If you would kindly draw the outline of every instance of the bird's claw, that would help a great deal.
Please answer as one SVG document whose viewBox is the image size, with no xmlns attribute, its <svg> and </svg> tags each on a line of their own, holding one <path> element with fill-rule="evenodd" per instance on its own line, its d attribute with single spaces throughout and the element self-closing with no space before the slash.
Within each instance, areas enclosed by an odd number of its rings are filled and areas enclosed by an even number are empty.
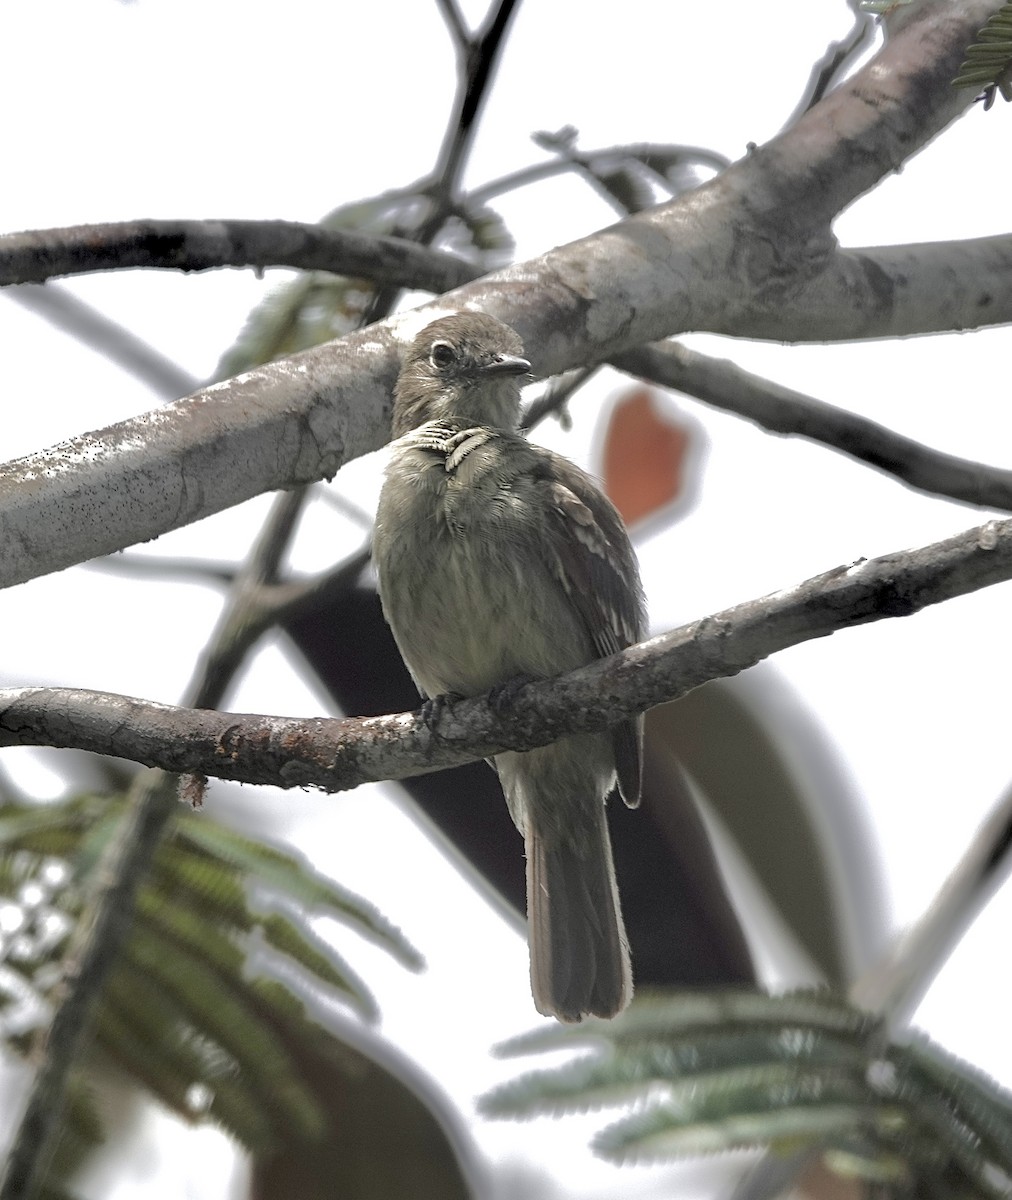
<svg viewBox="0 0 1012 1200">
<path fill-rule="evenodd" d="M 489 691 L 487 701 L 490 709 L 498 716 L 502 716 L 506 714 L 513 708 L 518 694 L 526 685 L 534 681 L 535 676 L 519 675 L 494 685 Z"/>
<path fill-rule="evenodd" d="M 457 702 L 463 698 L 459 693 L 448 692 L 424 699 L 420 709 L 420 718 L 430 732 L 434 733 L 444 713 L 450 711 Z"/>
</svg>

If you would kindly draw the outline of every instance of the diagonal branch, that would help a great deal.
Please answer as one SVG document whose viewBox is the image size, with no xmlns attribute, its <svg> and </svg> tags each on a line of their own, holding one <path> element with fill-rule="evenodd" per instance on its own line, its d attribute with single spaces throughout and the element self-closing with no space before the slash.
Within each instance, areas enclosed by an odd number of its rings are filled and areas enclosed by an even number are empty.
<svg viewBox="0 0 1012 1200">
<path fill-rule="evenodd" d="M 926 607 L 1012 578 L 1012 519 L 988 523 L 941 542 L 835 568 L 786 590 L 724 610 L 554 680 L 530 683 L 516 690 L 516 703 L 491 707 L 485 697 L 446 703 L 431 725 L 418 713 L 344 720 L 239 715 L 170 707 L 119 696 L 68 689 L 23 688 L 0 691 L 0 745 L 47 745 L 87 749 L 181 772 L 196 772 L 249 783 L 342 790 L 367 782 L 421 774 L 511 750 L 530 750 L 570 733 L 605 729 L 626 716 L 680 696 L 712 679 L 734 675 L 780 650 L 851 627 L 889 617 L 908 616 Z"/>
<path fill-rule="evenodd" d="M 646 380 L 677 390 L 721 410 L 746 418 L 772 433 L 801 437 L 836 450 L 891 475 L 917 490 L 983 507 L 1012 511 L 1012 471 L 956 457 L 933 449 L 870 420 L 745 371 L 732 362 L 701 354 L 676 343 L 666 342 L 638 348 L 615 357 L 612 365 Z"/>
<path fill-rule="evenodd" d="M 201 381 L 124 326 L 108 317 L 59 284 L 42 285 L 25 284 L 10 286 L 4 295 L 103 356 L 144 383 L 159 396 L 171 401 L 191 393 L 200 386 Z"/>
<path fill-rule="evenodd" d="M 194 271 L 225 267 L 281 267 L 324 271 L 438 293 L 453 289 L 477 277 L 474 266 L 448 252 L 436 251 L 401 238 L 322 228 L 318 225 L 278 220 L 146 220 L 22 232 L 0 236 L 0 285 L 45 281 L 53 277 L 134 267 Z"/>
</svg>

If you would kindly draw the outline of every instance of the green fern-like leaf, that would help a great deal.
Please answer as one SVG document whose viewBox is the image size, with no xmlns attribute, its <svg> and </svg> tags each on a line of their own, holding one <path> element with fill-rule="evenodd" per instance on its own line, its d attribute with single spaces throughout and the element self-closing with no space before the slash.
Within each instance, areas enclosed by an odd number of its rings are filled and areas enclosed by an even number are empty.
<svg viewBox="0 0 1012 1200">
<path fill-rule="evenodd" d="M 496 1048 L 498 1055 L 507 1056 L 570 1048 L 588 1041 L 618 1046 L 657 1039 L 667 1043 L 674 1036 L 693 1035 L 740 1026 L 794 1026 L 855 1037 L 868 1036 L 877 1025 L 875 1018 L 851 1006 L 826 989 L 805 989 L 774 997 L 757 991 L 727 989 L 686 993 L 638 993 L 636 1004 L 623 1014 L 621 1021 L 605 1022 L 591 1021 L 569 1026 L 546 1026 L 504 1042 Z"/>
<path fill-rule="evenodd" d="M 181 811 L 159 851 L 147 884 L 140 890 L 131 937 L 99 1000 L 93 1044 L 75 1080 L 82 1085 L 89 1063 L 112 1065 L 186 1120 L 215 1119 L 255 1154 L 264 1156 L 294 1145 L 313 1146 L 333 1120 L 329 1095 L 306 1083 L 306 1056 L 325 1054 L 330 1037 L 314 1024 L 286 982 L 247 978 L 249 949 L 258 938 L 266 966 L 288 964 L 300 987 L 339 999 L 369 1020 L 376 1016 L 376 1005 L 364 982 L 309 926 L 313 914 L 342 922 L 415 969 L 422 961 L 403 935 L 368 904 L 310 868 L 299 856 L 249 839 L 217 825 L 210 817 Z M 68 930 L 79 913 L 82 892 L 119 827 L 124 798 L 86 795 L 59 804 L 7 806 L 0 810 L 0 893 L 15 898 L 24 884 L 42 882 L 49 906 L 68 914 Z M 53 969 L 60 946 L 35 938 L 38 949 L 15 964 L 31 988 Z M 94 1120 L 68 1127 L 66 1153 L 61 1160 L 69 1169 L 101 1136 Z M 57 854 L 66 865 L 63 874 L 46 872 Z M 10 1042 L 21 1054 L 28 1050 L 28 1036 Z M 60 1189 L 55 1175 L 47 1185 L 55 1197 Z"/>
<path fill-rule="evenodd" d="M 985 109 L 991 107 L 996 90 L 1007 101 L 1012 101 L 1012 3 L 1005 3 L 988 21 L 977 36 L 977 40 L 966 49 L 966 57 L 953 81 L 953 86 L 984 88 L 986 95 Z"/>
<path fill-rule="evenodd" d="M 310 271 L 276 287 L 251 312 L 237 340 L 223 357 L 216 372 L 217 378 L 225 378 L 278 358 L 344 335 L 358 326 L 374 292 L 373 284 L 327 273 Z M 329 213 L 320 223 L 323 228 L 384 235 L 396 232 L 400 227 L 412 228 L 428 202 L 418 191 L 393 192 L 368 200 L 344 205 Z"/>
<path fill-rule="evenodd" d="M 307 970 L 314 978 L 335 989 L 350 1001 L 364 1019 L 371 1021 L 378 1019 L 378 1010 L 370 992 L 362 980 L 334 950 L 310 931 L 277 914 L 271 914 L 263 919 L 262 924 L 267 943 Z"/>
<path fill-rule="evenodd" d="M 576 1028 L 542 1029 L 506 1044 L 501 1053 L 584 1048 L 591 1051 L 552 1070 L 529 1073 L 490 1092 L 481 1102 L 487 1115 L 516 1117 L 584 1111 L 623 1102 L 635 1110 L 604 1128 L 593 1142 L 598 1153 L 622 1163 L 761 1146 L 787 1153 L 807 1147 L 819 1148 L 828 1167 L 872 1183 L 908 1188 L 909 1193 L 990 1200 L 1012 1195 L 1012 1097 L 987 1077 L 919 1037 L 908 1043 L 886 1043 L 879 1021 L 830 993 L 805 991 L 777 997 L 747 990 L 638 998 L 627 1012 L 612 1022 L 591 1022 Z"/>
<path fill-rule="evenodd" d="M 529 1073 L 498 1087 L 481 1099 L 481 1110 L 491 1116 L 522 1116 L 597 1108 L 616 1103 L 641 1100 L 645 1094 L 660 1091 L 667 1095 L 686 1087 L 697 1090 L 718 1086 L 726 1074 L 737 1081 L 745 1069 L 762 1074 L 784 1067 L 800 1076 L 801 1071 L 849 1072 L 860 1076 L 867 1059 L 861 1048 L 852 1042 L 809 1029 L 786 1026 L 778 1030 L 748 1028 L 704 1033 L 673 1033 L 670 1041 L 623 1044 L 621 1049 L 605 1056 L 589 1055 L 551 1071 Z"/>
<path fill-rule="evenodd" d="M 388 952 L 404 966 L 417 971 L 423 966 L 423 960 L 398 929 L 384 918 L 372 905 L 315 871 L 302 856 L 293 851 L 282 851 L 244 837 L 218 824 L 198 818 L 180 825 L 178 836 L 191 846 L 205 851 L 218 861 L 224 861 L 279 892 L 295 904 L 314 910 L 318 915 L 334 917 Z"/>
</svg>

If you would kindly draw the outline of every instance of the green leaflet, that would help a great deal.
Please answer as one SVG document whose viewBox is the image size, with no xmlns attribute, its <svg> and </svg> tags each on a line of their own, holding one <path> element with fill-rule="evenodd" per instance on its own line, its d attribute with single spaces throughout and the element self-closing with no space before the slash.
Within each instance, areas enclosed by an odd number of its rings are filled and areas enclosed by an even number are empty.
<svg viewBox="0 0 1012 1200">
<path fill-rule="evenodd" d="M 502 1053 L 584 1048 L 589 1052 L 552 1070 L 528 1073 L 488 1093 L 480 1102 L 487 1115 L 516 1117 L 584 1111 L 622 1102 L 628 1111 L 597 1134 L 593 1145 L 600 1154 L 618 1162 L 651 1160 L 762 1146 L 787 1153 L 810 1147 L 821 1151 L 826 1165 L 842 1174 L 912 1194 L 993 1200 L 1012 1193 L 1012 1097 L 986 1076 L 921 1037 L 885 1044 L 879 1022 L 827 991 L 770 996 L 753 990 L 639 997 L 625 1014 L 611 1022 L 589 1022 L 579 1027 L 539 1030 L 500 1047 Z"/>
</svg>

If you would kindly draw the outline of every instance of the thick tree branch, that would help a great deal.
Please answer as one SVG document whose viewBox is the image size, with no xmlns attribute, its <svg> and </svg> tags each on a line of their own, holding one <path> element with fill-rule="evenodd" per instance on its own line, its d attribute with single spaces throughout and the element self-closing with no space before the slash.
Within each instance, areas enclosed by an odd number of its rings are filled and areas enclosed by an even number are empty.
<svg viewBox="0 0 1012 1200">
<path fill-rule="evenodd" d="M 466 283 L 479 274 L 472 265 L 449 253 L 433 250 L 401 238 L 325 229 L 319 225 L 279 220 L 211 220 L 143 220 L 15 233 L 0 236 L 0 285 L 45 281 L 54 277 L 133 267 L 196 271 L 225 267 L 283 267 L 322 271 L 441 293 Z"/>
<path fill-rule="evenodd" d="M 983 507 L 1012 511 L 1012 471 L 948 455 L 890 430 L 870 420 L 745 371 L 732 362 L 704 355 L 676 343 L 667 342 L 634 349 L 612 359 L 613 365 L 639 377 L 682 392 L 716 408 L 746 418 L 770 432 L 801 437 L 826 446 L 891 475 L 917 490 Z"/>
<path fill-rule="evenodd" d="M 603 729 L 625 716 L 678 697 L 709 680 L 734 675 L 777 651 L 850 627 L 886 618 L 911 615 L 924 607 L 1012 578 L 1012 520 L 991 522 L 932 545 L 836 568 L 784 591 L 744 603 L 685 626 L 555 680 L 526 684 L 507 712 L 491 708 L 484 697 L 445 705 L 431 726 L 418 713 L 343 720 L 240 715 L 171 707 L 119 696 L 68 689 L 25 688 L 0 691 L 0 745 L 45 745 L 88 749 L 179 772 L 195 772 L 243 782 L 339 791 L 367 782 L 424 773 L 510 750 L 529 750 L 569 733 Z"/>
<path fill-rule="evenodd" d="M 539 372 L 547 375 L 612 357 L 626 349 L 694 328 L 790 340 L 891 336 L 937 328 L 993 324 L 1012 320 L 1012 270 L 991 272 L 983 295 L 975 273 L 992 253 L 1009 262 L 1002 238 L 941 248 L 920 274 L 914 250 L 838 253 L 827 225 L 836 212 L 915 152 L 970 103 L 970 97 L 948 85 L 962 48 L 997 6 L 990 0 L 924 0 L 902 32 L 864 69 L 807 113 L 794 127 L 692 193 L 584 239 L 460 288 L 432 305 L 218 385 L 155 412 L 10 463 L 0 476 L 0 586 L 9 585 L 152 537 L 266 491 L 330 477 L 344 461 L 377 448 L 387 437 L 390 392 L 403 339 L 448 307 L 487 309 L 517 327 Z M 967 274 L 947 278 L 946 255 Z M 926 301 L 916 289 L 942 283 Z"/>
</svg>

